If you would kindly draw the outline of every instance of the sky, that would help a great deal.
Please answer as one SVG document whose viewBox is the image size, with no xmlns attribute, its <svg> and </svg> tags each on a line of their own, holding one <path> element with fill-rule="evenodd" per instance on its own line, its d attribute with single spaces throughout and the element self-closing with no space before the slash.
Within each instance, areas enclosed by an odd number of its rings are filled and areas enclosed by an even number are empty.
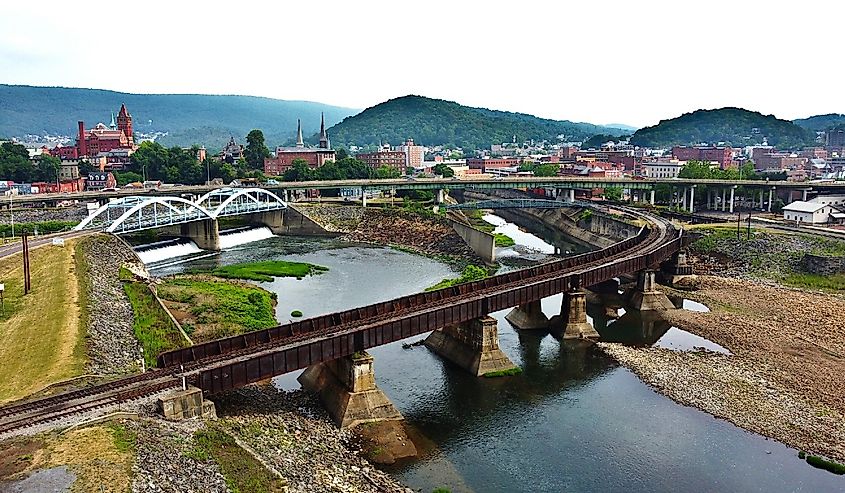
<svg viewBox="0 0 845 493">
<path fill-rule="evenodd" d="M 845 1 L 778 2 L 750 0 L 503 1 L 402 1 L 333 0 L 292 2 L 288 0 L 93 2 L 3 0 L 0 10 L 0 83 L 95 88 L 142 93 L 242 94 L 293 100 L 306 100 L 362 109 L 408 93 L 456 101 L 462 104 L 600 124 L 615 123 L 644 126 L 700 108 L 741 107 L 790 119 L 825 113 L 845 113 L 845 95 L 839 88 L 843 79 L 841 23 L 845 16 Z M 103 6 L 98 10 L 80 10 L 88 6 Z"/>
</svg>

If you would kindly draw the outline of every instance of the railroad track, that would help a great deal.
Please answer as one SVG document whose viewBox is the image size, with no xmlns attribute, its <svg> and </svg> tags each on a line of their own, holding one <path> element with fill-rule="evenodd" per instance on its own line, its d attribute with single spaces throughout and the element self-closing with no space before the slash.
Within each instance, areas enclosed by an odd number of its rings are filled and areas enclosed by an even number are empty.
<svg viewBox="0 0 845 493">
<path fill-rule="evenodd" d="M 469 299 L 483 298 L 525 283 L 538 283 L 552 278 L 575 274 L 630 258 L 656 251 L 667 243 L 668 235 L 675 230 L 669 221 L 632 210 L 627 211 L 651 222 L 646 238 L 626 250 L 577 265 L 571 265 L 578 260 L 574 257 L 553 262 L 561 268 L 523 280 L 519 280 L 441 299 L 435 299 L 420 305 L 401 308 L 317 330 L 296 334 L 189 362 L 177 371 L 172 367 L 159 369 L 74 391 L 0 408 L 0 438 L 12 432 L 149 396 L 164 390 L 181 386 L 181 376 L 185 375 L 193 383 L 201 371 L 235 361 L 253 358 L 258 354 L 277 351 L 282 347 L 295 347 L 328 337 L 351 332 L 398 318 L 437 309 L 445 303 L 465 301 Z"/>
</svg>

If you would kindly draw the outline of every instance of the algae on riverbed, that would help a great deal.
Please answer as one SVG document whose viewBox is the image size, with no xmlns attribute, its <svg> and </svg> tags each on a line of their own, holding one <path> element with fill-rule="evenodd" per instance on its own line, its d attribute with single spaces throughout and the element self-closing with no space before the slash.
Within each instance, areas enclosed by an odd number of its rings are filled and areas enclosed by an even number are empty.
<svg viewBox="0 0 845 493">
<path fill-rule="evenodd" d="M 275 261 L 265 261 L 249 262 L 223 266 L 216 268 L 211 271 L 211 275 L 218 277 L 230 279 L 239 279 L 268 282 L 272 281 L 274 277 L 295 277 L 299 279 L 303 278 L 309 275 L 318 275 L 329 270 L 325 267 L 301 262 L 292 262 L 273 260 Z"/>
</svg>

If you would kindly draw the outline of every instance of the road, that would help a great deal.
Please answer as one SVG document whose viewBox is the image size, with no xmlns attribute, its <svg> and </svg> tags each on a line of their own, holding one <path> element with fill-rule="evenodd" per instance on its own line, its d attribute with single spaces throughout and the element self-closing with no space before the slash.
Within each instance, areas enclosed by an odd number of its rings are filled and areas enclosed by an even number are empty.
<svg viewBox="0 0 845 493">
<path fill-rule="evenodd" d="M 73 238 L 90 234 L 93 232 L 90 231 L 72 231 L 68 232 L 57 233 L 35 237 L 30 237 L 29 244 L 30 249 L 36 248 L 45 245 L 52 244 L 53 239 L 60 238 L 67 240 Z M 0 246 L 0 259 L 22 252 L 22 241 L 16 241 Z"/>
</svg>

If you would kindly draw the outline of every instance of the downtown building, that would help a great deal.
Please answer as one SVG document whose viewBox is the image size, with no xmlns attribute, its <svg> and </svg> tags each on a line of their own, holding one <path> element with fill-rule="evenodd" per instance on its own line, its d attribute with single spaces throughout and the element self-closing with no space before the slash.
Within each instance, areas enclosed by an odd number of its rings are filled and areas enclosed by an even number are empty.
<svg viewBox="0 0 845 493">
<path fill-rule="evenodd" d="M 733 166 L 733 148 L 728 146 L 726 147 L 700 147 L 676 146 L 672 148 L 672 157 L 680 161 L 691 161 L 714 162 L 719 163 L 720 169 L 727 169 Z"/>
<path fill-rule="evenodd" d="M 301 121 L 298 120 L 297 133 L 297 140 L 295 146 L 289 147 L 280 146 L 276 148 L 274 157 L 264 159 L 264 174 L 268 176 L 279 176 L 292 167 L 295 160 L 304 160 L 310 168 L 315 169 L 320 167 L 329 161 L 335 161 L 336 153 L 331 148 L 327 133 L 325 129 L 324 118 L 321 114 L 320 136 L 317 148 L 306 147 L 303 138 L 301 126 Z"/>
</svg>

